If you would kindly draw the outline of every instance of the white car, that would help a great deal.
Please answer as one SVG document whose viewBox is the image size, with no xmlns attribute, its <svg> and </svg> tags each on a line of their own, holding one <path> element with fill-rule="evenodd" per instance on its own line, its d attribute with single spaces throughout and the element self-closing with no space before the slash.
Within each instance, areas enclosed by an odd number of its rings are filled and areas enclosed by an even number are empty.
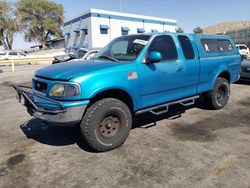
<svg viewBox="0 0 250 188">
<path fill-rule="evenodd" d="M 20 51 L 6 51 L 4 52 L 0 52 L 0 59 L 5 60 L 12 59 L 12 58 L 14 59 L 23 58 L 27 56 L 24 52 Z"/>
<path fill-rule="evenodd" d="M 98 51 L 98 49 L 94 49 L 90 50 L 82 48 L 79 49 L 73 53 L 69 54 L 62 55 L 58 56 L 55 56 L 53 61 L 52 64 L 57 64 L 57 63 L 73 61 L 77 61 L 81 59 L 82 60 L 90 60 Z"/>
<path fill-rule="evenodd" d="M 237 49 L 238 48 L 240 55 L 245 56 L 246 56 L 250 55 L 249 48 L 248 49 L 247 45 L 243 44 L 236 44 Z"/>
</svg>

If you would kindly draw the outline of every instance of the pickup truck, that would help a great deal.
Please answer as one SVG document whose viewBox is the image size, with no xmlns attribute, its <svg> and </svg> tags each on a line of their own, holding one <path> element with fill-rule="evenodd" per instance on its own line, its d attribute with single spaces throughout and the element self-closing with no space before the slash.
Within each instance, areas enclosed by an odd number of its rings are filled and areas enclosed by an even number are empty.
<svg viewBox="0 0 250 188">
<path fill-rule="evenodd" d="M 179 104 L 186 106 L 193 105 L 200 96 L 204 96 L 206 102 L 212 109 L 221 109 L 227 104 L 230 94 L 230 84 L 239 79 L 241 57 L 234 43 L 227 35 L 182 34 L 165 32 L 163 33 L 137 34 L 124 36 L 116 38 L 94 56 L 92 60 L 58 64 L 41 69 L 34 74 L 31 88 L 13 84 L 19 101 L 26 106 L 29 114 L 46 122 L 52 124 L 64 126 L 80 125 L 81 135 L 88 146 L 95 151 L 107 151 L 115 148 L 123 144 L 128 136 L 130 131 L 133 117 L 138 114 L 149 112 L 158 115 L 167 112 L 170 105 Z"/>
</svg>

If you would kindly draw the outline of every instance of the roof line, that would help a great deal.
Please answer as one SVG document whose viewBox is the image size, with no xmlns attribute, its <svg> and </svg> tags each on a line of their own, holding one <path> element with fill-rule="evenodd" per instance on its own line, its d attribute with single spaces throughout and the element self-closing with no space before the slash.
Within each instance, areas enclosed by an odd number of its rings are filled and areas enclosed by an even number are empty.
<svg viewBox="0 0 250 188">
<path fill-rule="evenodd" d="M 96 14 L 100 14 L 113 16 L 129 18 L 133 18 L 137 19 L 148 20 L 160 22 L 166 22 L 176 24 L 177 22 L 178 21 L 174 19 L 170 19 L 158 17 L 147 16 L 134 14 L 118 12 L 104 10 L 98 9 L 94 9 L 92 8 L 87 11 L 86 11 L 82 14 L 78 15 L 80 16 L 72 17 L 72 18 L 65 21 L 65 25 L 68 25 L 68 23 L 73 22 L 75 22 L 72 20 L 77 20 L 82 17 L 86 17 L 87 15 L 91 15 L 91 13 Z"/>
</svg>

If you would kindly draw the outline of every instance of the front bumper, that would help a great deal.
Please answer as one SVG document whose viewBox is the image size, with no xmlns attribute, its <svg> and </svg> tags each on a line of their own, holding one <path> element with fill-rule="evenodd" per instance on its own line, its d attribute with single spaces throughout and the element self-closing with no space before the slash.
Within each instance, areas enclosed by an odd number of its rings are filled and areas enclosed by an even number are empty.
<svg viewBox="0 0 250 188">
<path fill-rule="evenodd" d="M 86 108 L 86 105 L 81 105 L 83 106 L 73 107 L 67 108 L 67 111 L 63 113 L 53 114 L 46 113 L 42 113 L 37 111 L 28 109 L 29 114 L 50 124 L 64 126 L 73 126 L 81 121 L 83 115 Z"/>
<path fill-rule="evenodd" d="M 30 115 L 42 120 L 43 121 L 50 124 L 62 126 L 73 126 L 81 121 L 83 115 L 87 106 L 87 104 L 80 105 L 69 107 L 65 107 L 65 105 L 61 102 L 51 99 L 47 97 L 36 94 L 32 92 L 30 87 L 22 86 L 14 84 L 12 84 L 13 88 L 15 89 L 17 93 L 17 97 L 18 101 L 26 107 L 28 112 Z M 43 99 L 43 100 L 47 101 L 47 105 L 51 107 L 38 107 L 34 100 L 34 97 Z M 31 90 L 29 91 L 26 90 Z"/>
<path fill-rule="evenodd" d="M 250 80 L 250 72 L 245 72 L 241 71 L 240 76 L 240 80 Z"/>
</svg>

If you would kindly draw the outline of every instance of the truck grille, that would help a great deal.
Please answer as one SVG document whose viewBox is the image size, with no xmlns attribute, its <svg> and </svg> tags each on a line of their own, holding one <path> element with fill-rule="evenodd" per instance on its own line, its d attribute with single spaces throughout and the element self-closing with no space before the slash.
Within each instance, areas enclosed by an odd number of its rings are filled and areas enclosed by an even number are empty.
<svg viewBox="0 0 250 188">
<path fill-rule="evenodd" d="M 34 89 L 43 93 L 46 93 L 47 89 L 47 83 L 46 83 L 36 80 L 33 79 L 33 81 Z"/>
</svg>

